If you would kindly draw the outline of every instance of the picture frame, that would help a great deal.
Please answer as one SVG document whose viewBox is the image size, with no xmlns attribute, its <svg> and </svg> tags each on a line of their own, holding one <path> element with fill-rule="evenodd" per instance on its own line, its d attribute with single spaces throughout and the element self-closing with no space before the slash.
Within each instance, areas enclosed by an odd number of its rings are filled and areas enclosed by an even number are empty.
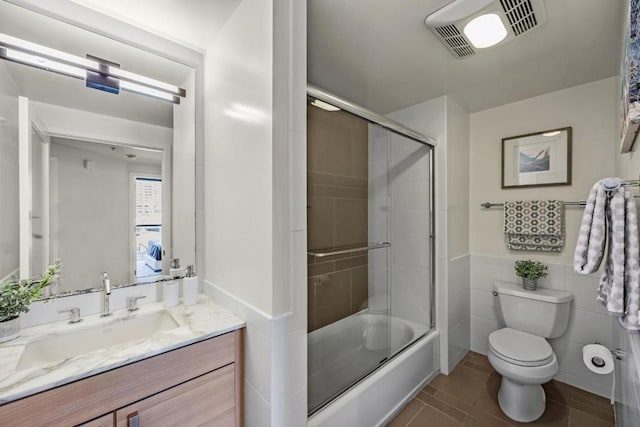
<svg viewBox="0 0 640 427">
<path fill-rule="evenodd" d="M 572 127 L 564 127 L 504 138 L 502 140 L 502 174 L 501 189 L 552 186 L 571 185 Z"/>
<path fill-rule="evenodd" d="M 621 66 L 620 93 L 620 152 L 624 154 L 632 151 L 640 128 L 640 73 L 638 67 L 640 63 L 640 0 L 631 0 L 626 15 L 625 30 L 622 62 Z"/>
</svg>

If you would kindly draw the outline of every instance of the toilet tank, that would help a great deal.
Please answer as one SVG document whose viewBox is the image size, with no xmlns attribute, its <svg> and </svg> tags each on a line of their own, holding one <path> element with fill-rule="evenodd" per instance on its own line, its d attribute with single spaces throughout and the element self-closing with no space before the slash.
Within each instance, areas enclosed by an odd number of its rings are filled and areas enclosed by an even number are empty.
<svg viewBox="0 0 640 427">
<path fill-rule="evenodd" d="M 573 296 L 570 292 L 539 288 L 535 291 L 526 291 L 519 285 L 502 282 L 495 282 L 494 287 L 503 319 L 507 327 L 546 338 L 556 338 L 563 334 L 567 327 L 570 311 L 570 304 Z"/>
</svg>

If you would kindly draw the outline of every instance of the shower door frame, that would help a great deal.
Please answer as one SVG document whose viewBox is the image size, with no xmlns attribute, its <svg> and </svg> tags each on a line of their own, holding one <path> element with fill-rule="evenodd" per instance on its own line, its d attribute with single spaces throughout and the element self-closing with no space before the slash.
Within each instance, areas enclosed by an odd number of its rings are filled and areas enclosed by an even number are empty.
<svg viewBox="0 0 640 427">
<path fill-rule="evenodd" d="M 438 143 L 436 139 L 425 135 L 384 116 L 383 116 L 311 84 L 307 84 L 307 96 L 311 97 L 338 107 L 369 122 L 380 126 L 392 132 L 408 138 L 423 145 L 430 147 L 429 156 L 430 171 L 429 184 L 429 213 L 430 217 L 429 228 L 430 276 L 429 283 L 430 309 L 429 330 L 427 334 L 436 327 L 436 299 L 436 264 L 435 241 L 436 233 L 435 188 L 435 148 Z"/>
</svg>

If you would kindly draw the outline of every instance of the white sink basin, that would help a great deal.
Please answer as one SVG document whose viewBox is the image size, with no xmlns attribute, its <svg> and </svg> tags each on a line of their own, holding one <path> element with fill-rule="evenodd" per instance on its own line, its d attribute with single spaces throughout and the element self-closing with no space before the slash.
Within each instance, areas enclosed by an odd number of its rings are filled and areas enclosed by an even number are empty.
<svg viewBox="0 0 640 427">
<path fill-rule="evenodd" d="M 103 323 L 64 334 L 59 334 L 30 342 L 26 346 L 15 370 L 28 369 L 60 361 L 93 351 L 145 338 L 150 336 L 157 332 L 166 331 L 179 326 L 167 311 L 160 311 L 149 315 L 107 320 Z"/>
</svg>

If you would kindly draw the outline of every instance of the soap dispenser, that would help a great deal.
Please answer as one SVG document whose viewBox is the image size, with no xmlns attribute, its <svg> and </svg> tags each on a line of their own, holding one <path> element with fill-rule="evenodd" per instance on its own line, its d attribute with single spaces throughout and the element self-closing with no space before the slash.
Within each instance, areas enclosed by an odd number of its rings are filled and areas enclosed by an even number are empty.
<svg viewBox="0 0 640 427">
<path fill-rule="evenodd" d="M 184 271 L 180 266 L 180 262 L 179 258 L 175 258 L 171 260 L 170 271 L 170 277 L 173 279 L 178 279 L 182 277 L 184 273 Z"/>
<path fill-rule="evenodd" d="M 195 273 L 195 268 L 192 264 L 186 267 L 186 276 L 182 280 L 183 304 L 188 306 L 196 304 L 198 300 L 198 279 Z"/>
</svg>

